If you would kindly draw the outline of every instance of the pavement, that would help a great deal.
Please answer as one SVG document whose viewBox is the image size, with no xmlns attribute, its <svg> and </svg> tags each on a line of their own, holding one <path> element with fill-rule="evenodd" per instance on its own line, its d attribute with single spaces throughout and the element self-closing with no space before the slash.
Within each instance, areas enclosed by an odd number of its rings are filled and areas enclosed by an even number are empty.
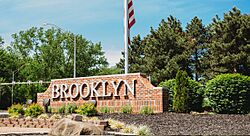
<svg viewBox="0 0 250 136">
<path fill-rule="evenodd" d="M 0 134 L 1 136 L 4 135 L 47 135 L 50 129 L 46 128 L 28 128 L 12 127 L 0 127 Z"/>
<path fill-rule="evenodd" d="M 7 115 L 9 115 L 7 111 L 1 110 L 0 111 L 0 118 L 4 118 L 9 116 Z"/>
</svg>

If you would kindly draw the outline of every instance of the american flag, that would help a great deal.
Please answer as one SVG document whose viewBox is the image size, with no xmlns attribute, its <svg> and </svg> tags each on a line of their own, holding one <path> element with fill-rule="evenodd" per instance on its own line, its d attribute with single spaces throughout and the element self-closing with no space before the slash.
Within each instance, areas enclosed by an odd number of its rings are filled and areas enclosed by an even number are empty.
<svg viewBox="0 0 250 136">
<path fill-rule="evenodd" d="M 130 46 L 130 29 L 135 23 L 134 11 L 133 4 L 132 0 L 128 0 L 128 43 Z"/>
</svg>

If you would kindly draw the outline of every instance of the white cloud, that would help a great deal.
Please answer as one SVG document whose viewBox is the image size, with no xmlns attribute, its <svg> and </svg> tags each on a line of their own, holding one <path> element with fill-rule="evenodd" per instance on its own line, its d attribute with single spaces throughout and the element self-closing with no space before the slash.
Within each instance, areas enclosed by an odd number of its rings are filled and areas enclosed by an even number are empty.
<svg viewBox="0 0 250 136">
<path fill-rule="evenodd" d="M 114 65 L 120 61 L 120 58 L 122 58 L 121 51 L 119 50 L 106 50 L 105 53 L 105 57 L 106 57 L 108 61 L 110 66 L 116 66 Z"/>
</svg>

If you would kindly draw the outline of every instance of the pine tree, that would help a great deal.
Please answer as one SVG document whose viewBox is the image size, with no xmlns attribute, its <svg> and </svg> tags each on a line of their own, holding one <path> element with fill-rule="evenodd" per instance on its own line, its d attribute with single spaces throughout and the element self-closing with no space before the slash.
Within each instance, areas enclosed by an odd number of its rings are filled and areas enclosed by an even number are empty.
<svg viewBox="0 0 250 136">
<path fill-rule="evenodd" d="M 152 80 L 157 84 L 167 79 L 171 79 L 174 78 L 179 68 L 183 70 L 189 71 L 188 64 L 188 57 L 186 53 L 186 44 L 184 36 L 184 33 L 181 27 L 181 22 L 175 18 L 171 16 L 167 20 L 169 21 L 162 20 L 162 21 L 157 29 L 155 31 L 152 27 L 150 33 L 146 38 L 145 41 L 145 54 L 146 70 L 147 68 L 149 74 L 152 75 Z"/>
<path fill-rule="evenodd" d="M 204 54 L 206 51 L 207 50 L 205 45 L 208 41 L 208 35 L 207 31 L 205 27 L 202 23 L 202 20 L 197 17 L 194 17 L 189 24 L 187 24 L 186 28 L 187 38 L 189 48 L 188 49 L 190 53 L 190 66 L 194 75 L 194 78 L 197 82 L 199 78 L 202 77 L 203 70 L 203 66 L 201 61 L 204 56 Z"/>
<path fill-rule="evenodd" d="M 129 72 L 132 73 L 148 73 L 146 72 L 145 63 L 146 63 L 144 57 L 144 49 L 145 45 L 144 40 L 145 42 L 144 38 L 143 41 L 140 36 L 141 35 L 136 35 L 131 42 L 131 44 L 128 48 L 129 55 L 128 56 L 129 68 Z M 124 69 L 124 59 L 125 58 L 123 57 L 117 65 L 118 68 Z M 124 53 L 123 51 L 122 54 L 124 56 Z"/>
<path fill-rule="evenodd" d="M 224 13 L 224 19 L 222 20 L 217 17 L 213 19 L 213 22 L 210 27 L 210 34 L 212 35 L 211 44 L 209 44 L 208 52 L 207 52 L 205 61 L 208 66 L 208 68 L 206 71 L 208 77 L 212 77 L 217 74 L 224 73 L 240 73 L 246 75 L 250 75 L 250 16 L 246 14 L 241 14 L 240 10 L 234 7 L 229 13 Z"/>
<path fill-rule="evenodd" d="M 4 41 L 2 37 L 0 35 L 0 46 L 3 45 Z"/>
</svg>

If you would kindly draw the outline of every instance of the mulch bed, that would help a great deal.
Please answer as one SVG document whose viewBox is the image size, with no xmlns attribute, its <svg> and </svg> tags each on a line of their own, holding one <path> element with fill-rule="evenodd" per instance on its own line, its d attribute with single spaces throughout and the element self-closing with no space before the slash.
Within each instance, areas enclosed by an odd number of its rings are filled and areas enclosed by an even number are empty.
<svg viewBox="0 0 250 136">
<path fill-rule="evenodd" d="M 221 114 L 211 115 L 196 115 L 176 113 L 164 113 L 151 115 L 129 114 L 117 114 L 103 114 L 99 115 L 99 119 L 106 119 L 110 118 L 124 122 L 127 124 L 146 125 L 151 128 L 151 132 L 156 135 L 250 135 L 250 115 L 225 115 Z"/>
</svg>

